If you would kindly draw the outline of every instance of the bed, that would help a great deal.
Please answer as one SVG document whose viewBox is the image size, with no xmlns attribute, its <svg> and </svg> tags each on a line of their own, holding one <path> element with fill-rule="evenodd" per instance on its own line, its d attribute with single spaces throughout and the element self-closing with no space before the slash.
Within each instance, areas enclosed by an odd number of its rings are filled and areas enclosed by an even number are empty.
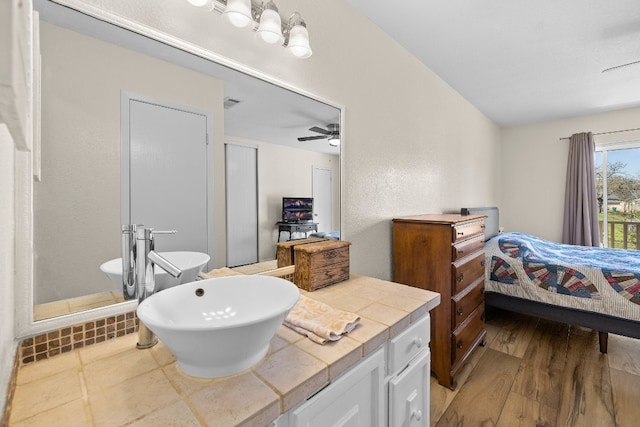
<svg viewBox="0 0 640 427">
<path fill-rule="evenodd" d="M 515 232 L 499 233 L 499 213 L 497 207 L 487 208 L 462 208 L 461 214 L 483 214 L 487 216 L 485 232 L 485 303 L 488 308 L 495 307 L 594 329 L 599 332 L 600 352 L 607 353 L 608 332 L 640 339 L 640 252 L 631 250 L 585 247 L 555 243 L 524 233 Z"/>
</svg>

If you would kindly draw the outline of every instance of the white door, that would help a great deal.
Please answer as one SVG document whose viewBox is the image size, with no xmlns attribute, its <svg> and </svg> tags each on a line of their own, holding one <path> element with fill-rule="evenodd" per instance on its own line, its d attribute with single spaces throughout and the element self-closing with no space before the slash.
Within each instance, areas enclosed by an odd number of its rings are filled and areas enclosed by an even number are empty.
<svg viewBox="0 0 640 427">
<path fill-rule="evenodd" d="M 257 147 L 237 144 L 227 143 L 225 147 L 226 202 L 227 212 L 226 220 L 227 224 L 227 266 L 231 267 L 249 264 L 258 262 L 258 207 L 257 202 L 258 198 L 257 177 Z"/>
<path fill-rule="evenodd" d="M 333 231 L 333 226 L 332 215 L 333 209 L 332 186 L 332 171 L 329 169 L 313 167 L 312 182 L 312 189 L 314 201 L 314 222 L 318 223 L 318 231 L 327 232 Z"/>
<path fill-rule="evenodd" d="M 123 223 L 140 224 L 158 230 L 178 230 L 175 235 L 157 235 L 156 240 L 156 251 L 196 251 L 211 255 L 209 241 L 212 226 L 210 220 L 210 179 L 207 134 L 208 117 L 203 113 L 161 104 L 123 93 Z"/>
</svg>

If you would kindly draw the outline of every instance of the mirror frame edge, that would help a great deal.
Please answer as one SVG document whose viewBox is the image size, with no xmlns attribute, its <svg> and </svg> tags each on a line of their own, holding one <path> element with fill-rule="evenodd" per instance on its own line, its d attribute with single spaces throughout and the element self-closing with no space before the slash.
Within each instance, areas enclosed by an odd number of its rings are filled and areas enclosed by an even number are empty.
<svg viewBox="0 0 640 427">
<path fill-rule="evenodd" d="M 34 264 L 33 229 L 34 225 L 33 210 L 33 153 L 28 151 L 22 156 L 16 156 L 15 177 L 16 193 L 23 195 L 16 198 L 16 231 L 15 314 L 15 323 L 16 339 L 21 339 L 75 324 L 134 311 L 137 306 L 137 301 L 128 301 L 107 306 L 40 320 L 34 320 Z M 70 8 L 124 29 L 129 30 L 222 65 L 234 70 L 333 107 L 340 111 L 340 122 L 341 136 L 339 169 L 340 183 L 340 221 L 341 239 L 343 239 L 343 218 L 342 211 L 344 192 L 343 166 L 344 162 L 343 144 L 346 139 L 345 114 L 345 106 L 318 96 L 286 82 L 194 44 L 122 17 L 80 0 L 46 0 L 59 5 Z M 35 111 L 36 105 L 33 98 L 40 95 L 31 91 L 28 102 L 33 116 L 40 115 L 40 111 Z M 30 3 L 32 21 L 38 18 L 38 13 Z M 40 79 L 40 71 L 34 69 L 31 75 L 33 80 Z M 30 57 L 34 57 L 34 43 L 30 43 Z M 32 26 L 31 37 L 35 33 Z"/>
</svg>

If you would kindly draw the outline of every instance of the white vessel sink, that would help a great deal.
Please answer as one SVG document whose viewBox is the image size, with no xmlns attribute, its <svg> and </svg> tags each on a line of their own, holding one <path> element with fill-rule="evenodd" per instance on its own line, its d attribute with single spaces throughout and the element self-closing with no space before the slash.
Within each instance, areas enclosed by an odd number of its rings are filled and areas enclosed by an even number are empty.
<svg viewBox="0 0 640 427">
<path fill-rule="evenodd" d="M 173 252 L 159 252 L 160 255 L 182 270 L 183 273 L 180 279 L 174 278 L 161 268 L 154 265 L 155 281 L 155 292 L 169 288 L 179 284 L 195 281 L 197 276 L 210 259 L 209 255 L 199 252 L 179 251 Z M 120 257 L 103 263 L 100 268 L 120 290 L 122 286 L 122 262 Z"/>
<path fill-rule="evenodd" d="M 268 276 L 248 275 L 213 278 L 184 284 L 153 295 L 142 302 L 137 309 L 138 318 L 176 355 L 180 369 L 186 374 L 197 377 L 214 378 L 233 374 L 251 367 L 263 358 L 268 350 L 271 339 L 299 298 L 299 290 L 294 284 L 283 279 Z"/>
</svg>

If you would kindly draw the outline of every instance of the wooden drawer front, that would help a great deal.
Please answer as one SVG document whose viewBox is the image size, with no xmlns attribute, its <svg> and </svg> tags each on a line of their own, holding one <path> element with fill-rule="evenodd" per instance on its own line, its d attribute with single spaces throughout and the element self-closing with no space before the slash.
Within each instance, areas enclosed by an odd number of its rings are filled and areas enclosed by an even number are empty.
<svg viewBox="0 0 640 427">
<path fill-rule="evenodd" d="M 405 366 L 411 359 L 423 349 L 428 347 L 430 338 L 430 317 L 428 314 L 412 325 L 399 335 L 388 342 L 388 372 L 393 373 L 398 371 Z"/>
<path fill-rule="evenodd" d="M 478 306 L 484 302 L 484 278 L 481 278 L 468 287 L 462 292 L 456 295 L 452 299 L 452 321 L 453 329 L 457 328 Z"/>
<path fill-rule="evenodd" d="M 477 279 L 481 277 L 484 277 L 485 269 L 484 251 L 480 251 L 475 256 L 461 260 L 452 264 L 452 294 L 456 294 L 461 291 Z"/>
<path fill-rule="evenodd" d="M 461 326 L 452 333 L 452 351 L 451 355 L 452 359 L 452 365 L 455 365 L 467 352 L 484 329 L 484 305 L 479 305 Z"/>
<path fill-rule="evenodd" d="M 462 223 L 455 225 L 452 229 L 453 233 L 452 238 L 452 243 L 460 240 L 464 240 L 476 235 L 481 234 L 484 236 L 484 220 L 480 220 L 478 221 L 474 221 L 467 223 Z"/>
<path fill-rule="evenodd" d="M 464 241 L 457 243 L 452 246 L 452 261 L 455 261 L 471 254 L 479 250 L 484 248 L 484 235 L 483 235 Z"/>
<path fill-rule="evenodd" d="M 337 264 L 343 262 L 349 262 L 349 248 L 347 247 L 335 249 L 315 253 L 310 256 L 310 268 L 313 269 L 322 267 L 331 264 Z"/>
<path fill-rule="evenodd" d="M 349 261 L 347 260 L 341 262 L 328 265 L 324 267 L 318 268 L 311 270 L 305 270 L 296 268 L 294 272 L 294 283 L 304 290 L 311 291 L 336 283 L 350 279 L 349 278 Z"/>
</svg>

